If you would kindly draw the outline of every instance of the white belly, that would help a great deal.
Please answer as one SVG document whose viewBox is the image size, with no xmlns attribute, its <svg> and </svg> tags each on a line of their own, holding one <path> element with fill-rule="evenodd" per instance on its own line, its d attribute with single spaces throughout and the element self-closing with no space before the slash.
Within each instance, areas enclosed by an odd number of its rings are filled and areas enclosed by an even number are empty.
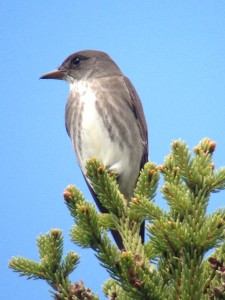
<svg viewBox="0 0 225 300">
<path fill-rule="evenodd" d="M 80 167 L 85 175 L 85 166 L 87 159 L 94 156 L 104 164 L 111 171 L 120 174 L 125 170 L 129 164 L 129 158 L 125 152 L 116 141 L 112 141 L 107 130 L 104 125 L 101 117 L 98 112 L 96 108 L 96 95 L 90 87 L 90 85 L 87 89 L 87 84 L 83 82 L 76 83 L 76 89 L 82 97 L 81 97 L 83 104 L 83 108 L 81 126 L 82 130 L 81 137 L 81 151 L 77 151 L 77 157 Z"/>
<path fill-rule="evenodd" d="M 111 109 L 106 116 L 108 121 L 113 128 L 114 134 L 114 139 L 110 134 L 104 123 L 96 104 L 97 99 L 91 84 L 87 85 L 88 84 L 85 82 L 80 81 L 75 83 L 70 92 L 72 93 L 79 94 L 79 100 L 83 103 L 78 105 L 82 106 L 82 117 L 80 118 L 79 125 L 82 131 L 79 134 L 79 138 L 73 131 L 69 133 L 72 138 L 75 151 L 76 151 L 77 159 L 83 173 L 86 174 L 86 161 L 92 157 L 96 157 L 100 161 L 112 172 L 120 175 L 120 188 L 126 197 L 130 197 L 132 193 L 139 172 L 142 153 L 142 146 L 139 135 L 137 133 L 137 126 L 134 121 L 129 128 L 128 132 L 133 134 L 140 140 L 132 140 L 132 145 L 128 146 L 121 137 L 124 133 L 120 132 L 120 140 L 116 139 L 115 127 L 112 118 L 112 113 L 119 113 L 118 109 L 112 112 Z M 78 122 L 76 119 L 76 114 L 74 114 L 70 122 Z M 123 123 L 125 128 L 127 123 Z"/>
</svg>

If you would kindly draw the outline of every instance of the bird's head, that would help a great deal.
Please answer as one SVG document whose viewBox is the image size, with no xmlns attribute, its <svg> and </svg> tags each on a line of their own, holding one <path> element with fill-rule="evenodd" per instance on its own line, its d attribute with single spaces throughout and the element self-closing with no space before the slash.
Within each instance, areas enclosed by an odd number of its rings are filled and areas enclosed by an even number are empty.
<svg viewBox="0 0 225 300">
<path fill-rule="evenodd" d="M 74 81 L 82 80 L 86 80 L 90 79 L 111 76 L 120 75 L 121 71 L 111 58 L 105 53 L 100 51 L 90 50 L 84 50 L 75 53 L 66 58 L 60 66 L 60 67 L 41 76 L 40 79 L 54 79 L 65 80 L 70 83 L 74 83 Z"/>
</svg>

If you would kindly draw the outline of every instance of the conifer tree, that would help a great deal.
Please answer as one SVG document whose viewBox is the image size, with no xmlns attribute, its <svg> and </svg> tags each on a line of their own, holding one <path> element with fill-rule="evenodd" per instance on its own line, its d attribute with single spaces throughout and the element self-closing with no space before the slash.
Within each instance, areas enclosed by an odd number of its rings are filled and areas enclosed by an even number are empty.
<svg viewBox="0 0 225 300">
<path fill-rule="evenodd" d="M 118 189 L 115 175 L 108 173 L 106 168 L 93 157 L 87 163 L 87 175 L 103 206 L 107 208 L 110 213 L 104 214 L 99 213 L 94 205 L 85 200 L 81 192 L 75 186 L 68 186 L 64 193 L 65 202 L 75 223 L 71 230 L 71 238 L 73 242 L 83 248 L 92 248 L 101 265 L 108 271 L 110 278 L 104 284 L 103 288 L 105 295 L 110 299 L 125 300 L 136 299 L 156 300 L 171 299 L 190 300 L 225 299 L 225 208 L 219 208 L 210 215 L 207 210 L 211 194 L 225 189 L 225 168 L 216 169 L 212 159 L 216 143 L 205 137 L 191 154 L 186 144 L 179 140 L 172 142 L 171 152 L 165 159 L 164 165 L 160 166 L 150 162 L 146 163 L 140 175 L 132 200 L 129 204 Z M 45 235 L 40 235 L 37 239 L 40 261 L 39 263 L 23 257 L 12 257 L 8 266 L 26 278 L 44 279 L 51 286 L 54 299 L 74 300 L 81 299 L 99 299 L 97 295 L 84 285 L 83 281 L 72 283 L 68 277 L 77 268 L 79 261 L 78 253 L 70 252 L 63 258 L 63 237 L 60 229 L 53 229 Z M 170 209 L 164 210 L 154 202 L 159 182 L 160 173 L 163 179 L 163 185 L 160 190 Z M 108 230 L 117 230 L 123 238 L 124 250 L 120 252 L 108 235 Z M 143 245 L 139 234 L 140 227 L 144 219 L 149 240 Z M 207 257 L 207 252 L 213 249 L 212 253 Z"/>
</svg>

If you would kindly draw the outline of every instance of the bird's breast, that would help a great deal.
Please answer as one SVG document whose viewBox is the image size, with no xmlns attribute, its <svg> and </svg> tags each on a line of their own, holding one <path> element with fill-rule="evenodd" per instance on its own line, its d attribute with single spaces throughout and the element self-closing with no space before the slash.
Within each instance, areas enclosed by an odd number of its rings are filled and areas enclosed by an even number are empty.
<svg viewBox="0 0 225 300">
<path fill-rule="evenodd" d="M 130 112 L 129 107 L 125 106 L 126 102 L 122 101 L 121 97 L 117 96 L 117 91 L 113 91 L 104 86 L 101 85 L 101 81 L 97 80 L 94 82 L 80 81 L 70 86 L 70 92 L 66 109 L 66 124 L 67 130 L 72 140 L 78 162 L 84 174 L 86 173 L 85 168 L 87 159 L 94 156 L 104 164 L 109 170 L 118 174 L 126 174 L 127 179 L 134 169 L 140 169 L 140 161 L 142 152 L 139 147 L 142 147 L 139 133 L 135 121 L 134 116 L 130 114 L 131 121 L 127 124 L 126 119 Z M 138 144 L 134 147 L 134 142 Z M 133 140 L 135 136 L 136 141 Z"/>
<path fill-rule="evenodd" d="M 69 102 L 72 102 L 70 109 L 73 111 L 69 126 L 70 135 L 77 155 L 77 158 L 83 172 L 85 169 L 86 160 L 94 156 L 109 167 L 121 160 L 122 149 L 122 145 L 115 141 L 115 137 L 112 128 L 112 121 L 107 102 L 104 103 L 105 97 L 105 93 L 95 84 L 84 82 L 79 82 L 70 89 L 70 97 Z"/>
</svg>

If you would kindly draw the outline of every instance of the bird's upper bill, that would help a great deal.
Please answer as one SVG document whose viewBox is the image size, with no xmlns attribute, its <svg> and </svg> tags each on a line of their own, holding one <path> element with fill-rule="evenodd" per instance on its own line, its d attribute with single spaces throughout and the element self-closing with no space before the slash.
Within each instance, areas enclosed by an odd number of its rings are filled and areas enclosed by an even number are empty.
<svg viewBox="0 0 225 300">
<path fill-rule="evenodd" d="M 65 70 L 59 68 L 57 69 L 56 69 L 45 74 L 40 77 L 40 79 L 57 79 L 62 80 L 64 79 L 65 71 Z"/>
</svg>

